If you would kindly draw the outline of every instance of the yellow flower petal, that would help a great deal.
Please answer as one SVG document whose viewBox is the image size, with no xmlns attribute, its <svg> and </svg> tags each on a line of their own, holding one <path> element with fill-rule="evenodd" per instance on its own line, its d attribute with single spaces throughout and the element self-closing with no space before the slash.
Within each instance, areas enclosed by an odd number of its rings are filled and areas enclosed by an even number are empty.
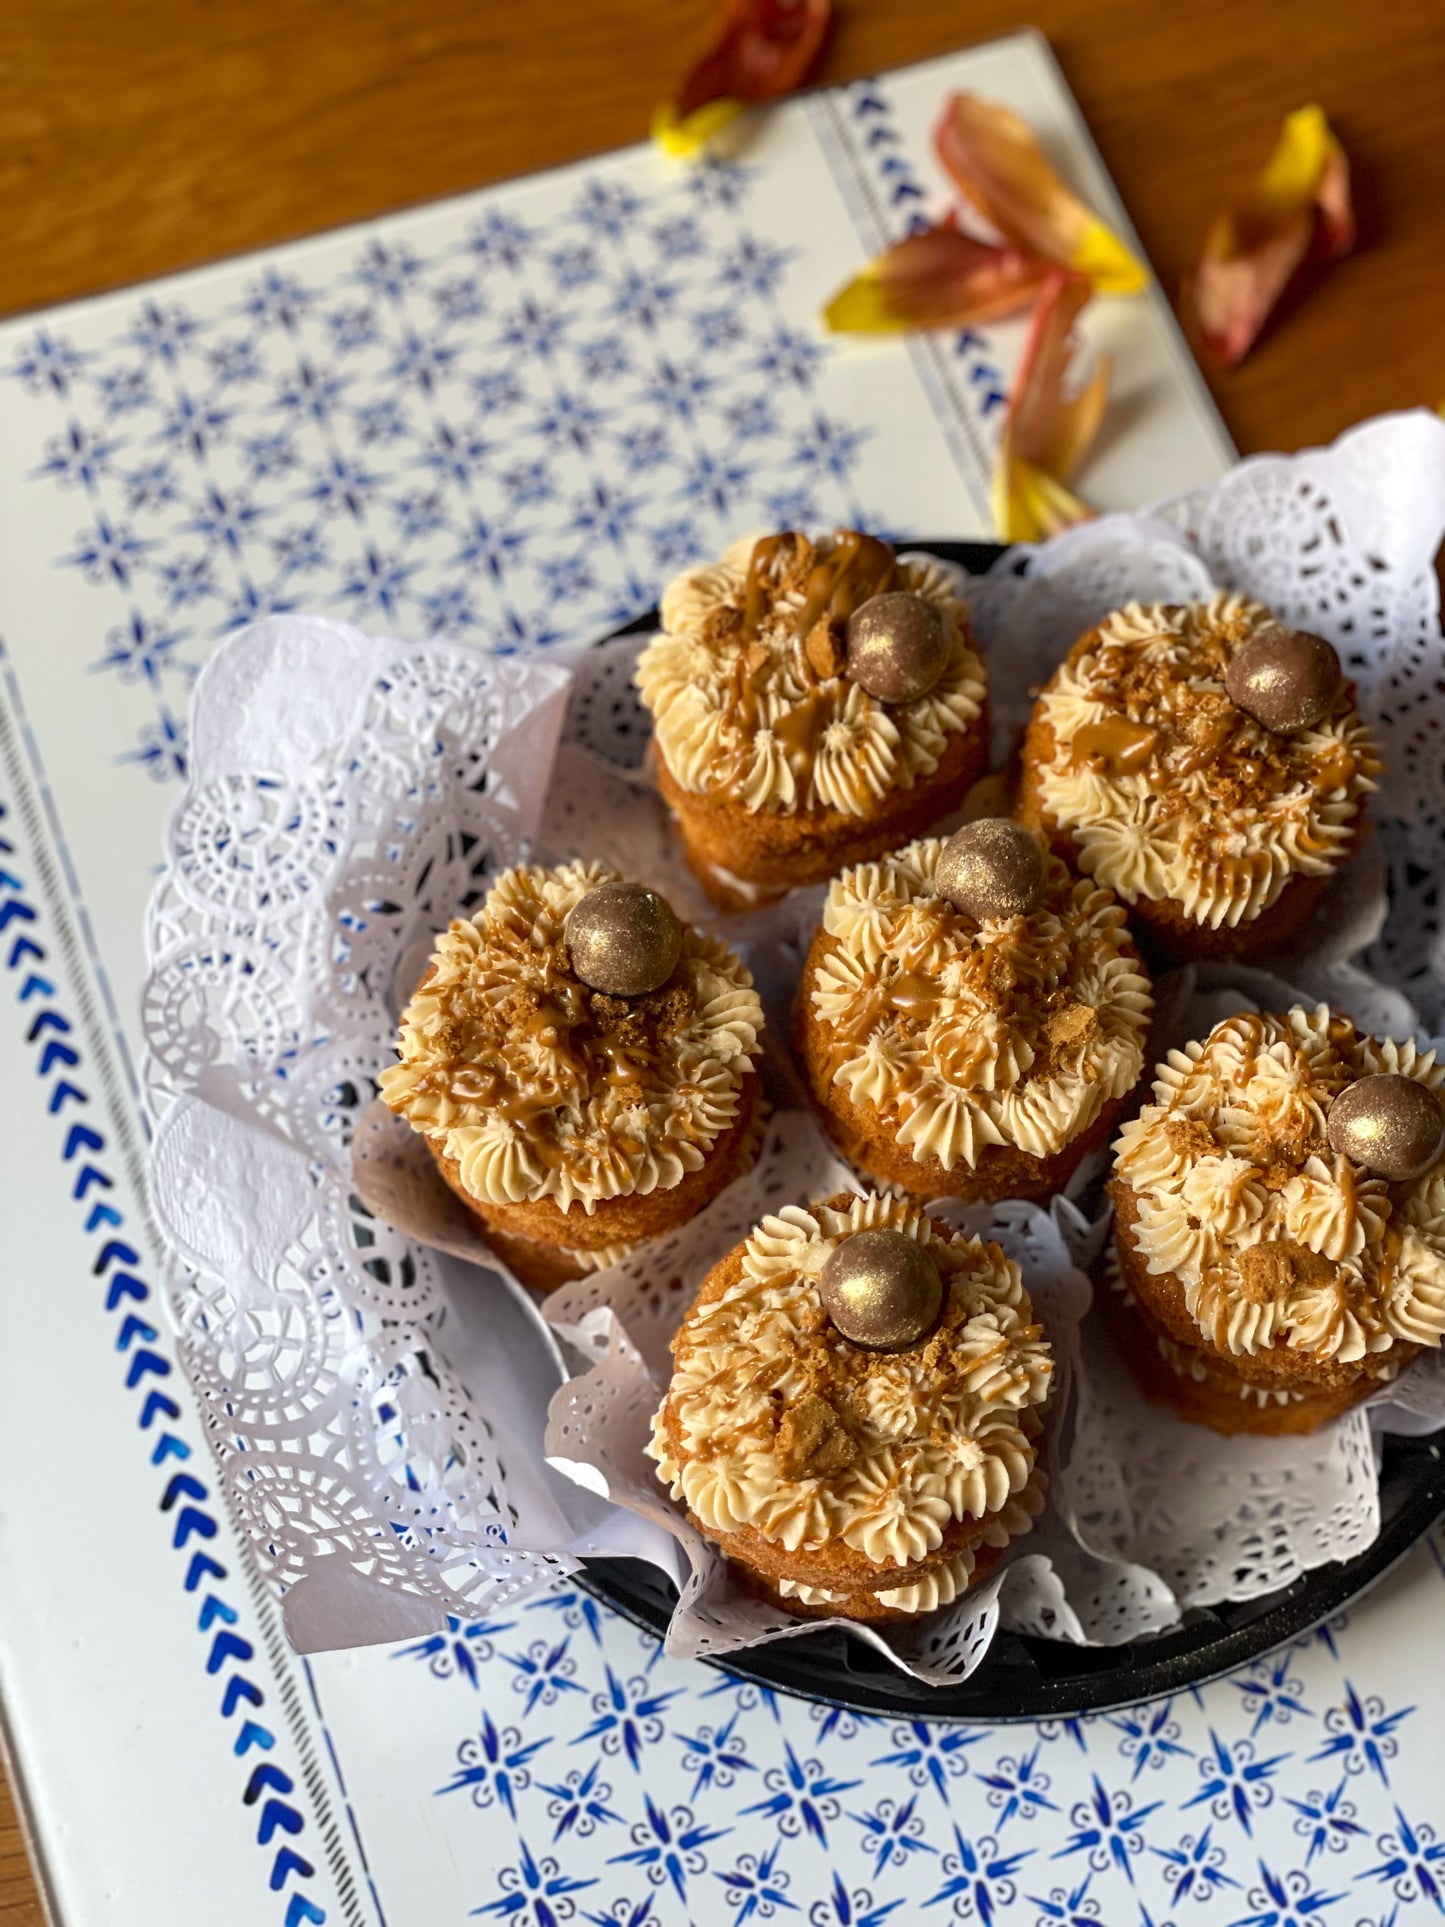
<svg viewBox="0 0 1445 1927">
<path fill-rule="evenodd" d="M 892 333 L 904 330 L 971 326 L 1021 311 L 1034 300 L 1044 283 L 1047 269 L 1015 250 L 998 248 L 962 233 L 950 222 L 906 237 L 871 262 L 826 305 L 822 316 L 830 331 L 849 333 Z"/>
<path fill-rule="evenodd" d="M 1109 362 L 1101 357 L 1090 380 L 1071 396 L 1064 391 L 1073 355 L 1073 327 L 1090 296 L 1090 283 L 1080 274 L 1054 273 L 1039 299 L 1010 397 L 991 489 L 991 506 L 999 538 L 1009 542 L 1038 540 L 1091 516 L 1091 512 L 1066 486 L 1091 447 L 1106 408 L 1109 386 Z"/>
<path fill-rule="evenodd" d="M 951 98 L 934 136 L 939 159 L 964 195 L 1010 244 L 1058 266 L 1086 275 L 1097 293 L 1135 294 L 1148 285 L 1148 271 L 1121 239 L 1064 184 L 1047 159 L 1028 125 L 1008 108 L 961 93 Z"/>
</svg>

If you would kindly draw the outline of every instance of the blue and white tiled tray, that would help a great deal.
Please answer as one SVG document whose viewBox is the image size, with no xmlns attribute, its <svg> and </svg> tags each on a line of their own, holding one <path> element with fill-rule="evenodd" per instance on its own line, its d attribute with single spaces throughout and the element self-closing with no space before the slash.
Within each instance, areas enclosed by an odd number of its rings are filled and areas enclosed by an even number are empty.
<svg viewBox="0 0 1445 1927">
<path fill-rule="evenodd" d="M 6 1235 L 0 1417 L 8 1470 L 0 1527 L 0 1699 L 44 1887 L 66 1927 L 230 1927 L 588 1921 L 635 1927 L 795 1918 L 833 1927 L 956 1917 L 987 1923 L 1409 1923 L 1445 1912 L 1439 1566 L 1429 1549 L 1345 1621 L 1226 1682 L 1138 1712 L 994 1731 L 869 1720 L 777 1698 L 704 1668 L 667 1662 L 652 1639 L 574 1590 L 412 1645 L 295 1659 L 219 1503 L 201 1428 L 158 1309 L 134 1074 L 143 910 L 184 745 L 188 684 L 220 634 L 264 610 L 311 607 L 405 636 L 437 631 L 503 650 L 587 638 L 649 605 L 666 575 L 751 525 L 860 519 L 898 533 L 983 534 L 990 449 L 1021 333 L 1017 326 L 902 346 L 834 346 L 816 331 L 816 307 L 885 239 L 942 198 L 926 135 L 944 93 L 963 85 L 1017 105 L 1095 205 L 1128 226 L 1046 47 L 1027 35 L 778 110 L 739 166 L 677 174 L 645 149 L 0 328 L 0 1078 L 0 1188 Z M 1158 294 L 1090 315 L 1134 407 L 1085 480 L 1099 506 L 1130 506 L 1216 475 L 1232 454 Z"/>
</svg>

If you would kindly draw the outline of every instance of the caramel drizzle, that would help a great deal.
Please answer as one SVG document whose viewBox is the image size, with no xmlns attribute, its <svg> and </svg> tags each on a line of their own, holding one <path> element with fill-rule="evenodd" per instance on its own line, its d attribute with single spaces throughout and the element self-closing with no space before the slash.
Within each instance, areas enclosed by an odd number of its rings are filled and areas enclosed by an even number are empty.
<svg viewBox="0 0 1445 1927">
<path fill-rule="evenodd" d="M 1089 764 L 1111 777 L 1120 777 L 1143 772 L 1148 766 L 1160 737 L 1159 729 L 1132 722 L 1123 716 L 1111 716 L 1097 722 L 1082 725 L 1076 732 L 1070 745 L 1075 765 Z"/>
<path fill-rule="evenodd" d="M 879 539 L 855 530 L 840 530 L 830 554 L 815 562 L 803 585 L 803 605 L 793 618 L 791 634 L 803 637 L 823 617 L 846 620 L 864 602 L 885 591 L 892 585 L 896 565 L 892 549 Z M 771 580 L 778 557 L 796 541 L 791 532 L 761 538 L 752 550 L 744 592 L 742 636 L 745 641 L 753 640 L 771 604 Z"/>
</svg>

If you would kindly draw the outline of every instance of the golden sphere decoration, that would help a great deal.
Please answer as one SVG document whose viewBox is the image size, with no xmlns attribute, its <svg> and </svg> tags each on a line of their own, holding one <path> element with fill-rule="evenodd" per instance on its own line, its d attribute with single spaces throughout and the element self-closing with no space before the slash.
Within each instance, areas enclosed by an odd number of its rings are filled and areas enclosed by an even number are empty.
<svg viewBox="0 0 1445 1927">
<path fill-rule="evenodd" d="M 1006 818 L 992 817 L 969 822 L 946 841 L 935 871 L 935 887 L 953 906 L 980 921 L 1032 914 L 1043 902 L 1047 881 L 1047 862 L 1041 845 L 1024 828 Z"/>
<path fill-rule="evenodd" d="M 564 936 L 573 971 L 590 988 L 616 997 L 633 997 L 659 989 L 670 978 L 682 952 L 682 925 L 663 896 L 639 883 L 616 881 L 603 883 L 587 893 L 573 908 L 566 919 Z"/>
<path fill-rule="evenodd" d="M 915 1348 L 935 1327 L 943 1304 L 944 1287 L 936 1264 L 925 1248 L 910 1236 L 892 1229 L 861 1230 L 843 1239 L 830 1253 L 819 1278 L 819 1295 L 833 1325 L 849 1343 L 866 1350 L 892 1352 Z"/>
<path fill-rule="evenodd" d="M 1347 1086 L 1332 1102 L 1327 1121 L 1327 1136 L 1333 1150 L 1394 1183 L 1417 1178 L 1439 1158 L 1445 1136 L 1445 1111 L 1437 1094 L 1415 1079 L 1394 1072 L 1366 1076 Z"/>
<path fill-rule="evenodd" d="M 1224 688 L 1231 701 L 1265 729 L 1277 734 L 1288 734 L 1314 725 L 1330 713 L 1343 680 L 1340 659 L 1328 640 L 1307 632 L 1278 627 L 1266 630 L 1244 645 L 1231 659 L 1225 671 Z"/>
<path fill-rule="evenodd" d="M 947 666 L 950 641 L 941 611 L 924 597 L 905 591 L 893 591 L 869 598 L 848 619 L 846 634 L 846 666 L 849 677 L 880 702 L 900 704 L 917 700 L 934 688 Z"/>
</svg>

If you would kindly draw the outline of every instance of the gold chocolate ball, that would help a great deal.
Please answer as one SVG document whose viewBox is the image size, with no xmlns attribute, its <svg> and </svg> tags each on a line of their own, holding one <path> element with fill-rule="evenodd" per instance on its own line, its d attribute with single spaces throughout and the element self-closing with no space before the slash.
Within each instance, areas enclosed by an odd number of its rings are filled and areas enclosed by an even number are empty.
<svg viewBox="0 0 1445 1927">
<path fill-rule="evenodd" d="M 1332 1102 L 1326 1129 L 1330 1145 L 1338 1153 L 1395 1183 L 1415 1178 L 1431 1166 L 1439 1156 L 1445 1136 L 1445 1110 L 1436 1094 L 1417 1080 L 1397 1073 L 1370 1074 L 1347 1086 Z"/>
<path fill-rule="evenodd" d="M 1224 676 L 1225 691 L 1233 703 L 1270 732 L 1286 734 L 1312 726 L 1330 713 L 1342 681 L 1341 665 L 1335 649 L 1321 636 L 1280 626 L 1266 630 L 1244 645 L 1230 660 Z"/>
<path fill-rule="evenodd" d="M 913 1238 L 893 1229 L 859 1231 L 840 1241 L 826 1260 L 819 1279 L 820 1299 L 833 1324 L 845 1339 L 861 1349 L 891 1352 L 914 1348 L 935 1326 L 943 1303 L 943 1283 L 933 1258 Z"/>
<path fill-rule="evenodd" d="M 940 609 L 923 597 L 906 591 L 891 591 L 866 600 L 848 619 L 846 637 L 846 663 L 848 675 L 872 696 L 885 703 L 908 703 L 925 695 L 937 684 L 949 660 L 949 638 Z"/>
<path fill-rule="evenodd" d="M 1047 880 L 1047 862 L 1040 844 L 1024 828 L 1006 818 L 990 817 L 967 823 L 946 842 L 935 871 L 935 888 L 957 908 L 979 921 L 1032 914 L 1043 902 Z"/>
<path fill-rule="evenodd" d="M 593 989 L 618 997 L 637 996 L 660 988 L 670 978 L 681 954 L 682 928 L 670 905 L 661 895 L 637 882 L 618 881 L 601 884 L 586 894 L 567 916 L 564 935 L 575 976 Z"/>
</svg>

